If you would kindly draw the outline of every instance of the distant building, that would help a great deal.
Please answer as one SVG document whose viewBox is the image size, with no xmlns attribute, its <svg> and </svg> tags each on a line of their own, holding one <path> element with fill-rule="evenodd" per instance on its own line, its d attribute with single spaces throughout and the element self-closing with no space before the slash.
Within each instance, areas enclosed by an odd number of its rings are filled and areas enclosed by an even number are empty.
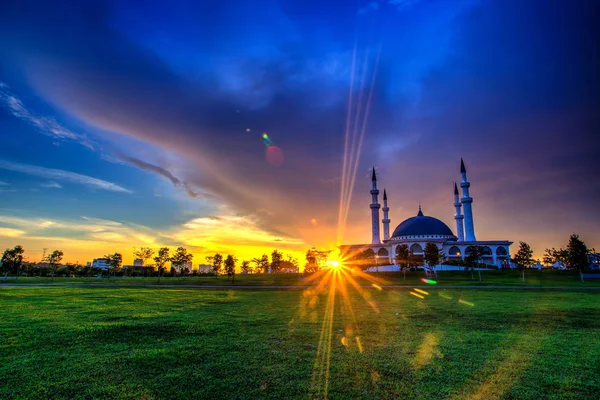
<svg viewBox="0 0 600 400">
<path fill-rule="evenodd" d="M 133 265 L 135 267 L 142 267 L 143 265 L 143 260 L 139 258 L 135 259 L 134 258 Z"/>
<path fill-rule="evenodd" d="M 91 264 L 92 268 L 98 269 L 107 270 L 111 267 L 110 266 L 108 263 L 108 260 L 104 258 L 96 258 L 98 259 L 94 259 Z"/>
<path fill-rule="evenodd" d="M 199 264 L 198 267 L 198 273 L 201 274 L 207 274 L 212 273 L 214 272 L 213 267 L 212 265 L 203 264 Z"/>
</svg>

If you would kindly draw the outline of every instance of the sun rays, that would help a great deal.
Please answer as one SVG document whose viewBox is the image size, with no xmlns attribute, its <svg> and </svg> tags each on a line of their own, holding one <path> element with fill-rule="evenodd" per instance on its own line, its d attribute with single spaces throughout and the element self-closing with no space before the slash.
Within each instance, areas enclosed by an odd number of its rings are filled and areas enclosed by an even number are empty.
<svg viewBox="0 0 600 400">
<path fill-rule="evenodd" d="M 381 52 L 381 44 L 377 49 L 373 61 L 370 48 L 364 49 L 364 57 L 361 63 L 360 69 L 357 73 L 357 67 L 358 45 L 353 48 L 350 77 L 350 84 L 344 141 L 340 197 L 338 215 L 337 245 L 342 243 L 358 168 L 366 128 L 371 108 L 372 99 Z M 355 82 L 358 78 L 359 88 L 357 97 L 355 93 Z"/>
</svg>

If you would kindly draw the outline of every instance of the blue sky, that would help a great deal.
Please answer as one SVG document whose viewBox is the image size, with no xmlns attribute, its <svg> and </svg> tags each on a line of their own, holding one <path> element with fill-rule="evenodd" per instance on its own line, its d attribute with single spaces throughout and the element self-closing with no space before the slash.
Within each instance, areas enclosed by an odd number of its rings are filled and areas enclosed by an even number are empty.
<svg viewBox="0 0 600 400">
<path fill-rule="evenodd" d="M 598 153 L 599 66 L 596 2 L 487 0 L 425 1 L 238 1 L 223 2 L 161 1 L 56 2 L 8 1 L 0 5 L 0 245 L 26 244 L 34 254 L 44 247 L 64 247 L 67 257 L 87 258 L 117 249 L 129 253 L 132 246 L 186 245 L 199 256 L 212 251 L 236 252 L 245 257 L 277 246 L 293 253 L 314 245 L 333 246 L 337 236 L 346 124 L 365 128 L 355 184 L 345 201 L 349 219 L 342 237 L 347 243 L 369 240 L 368 171 L 375 164 L 390 198 L 392 226 L 413 215 L 420 200 L 426 212 L 453 226 L 452 187 L 461 155 L 466 161 L 472 183 L 476 228 L 480 238 L 526 240 L 540 255 L 545 247 L 563 245 L 570 233 L 577 232 L 592 245 L 599 246 L 597 197 L 600 192 Z M 264 131 L 283 154 L 284 163 L 275 166 L 265 158 Z M 348 120 L 348 99 L 351 90 L 355 105 Z"/>
</svg>

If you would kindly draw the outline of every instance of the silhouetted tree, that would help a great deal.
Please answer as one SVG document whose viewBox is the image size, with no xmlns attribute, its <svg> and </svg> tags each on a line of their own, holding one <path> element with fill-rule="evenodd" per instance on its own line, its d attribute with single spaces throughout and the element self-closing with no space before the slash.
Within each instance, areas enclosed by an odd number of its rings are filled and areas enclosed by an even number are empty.
<svg viewBox="0 0 600 400">
<path fill-rule="evenodd" d="M 159 249 L 158 254 L 158 255 L 153 258 L 154 261 L 158 271 L 158 282 L 160 282 L 162 272 L 163 272 L 165 268 L 165 264 L 170 260 L 169 252 L 169 248 L 165 247 Z"/>
<path fill-rule="evenodd" d="M 105 260 L 106 259 L 109 266 L 109 271 L 113 273 L 114 276 L 120 270 L 122 263 L 122 255 L 119 253 L 113 253 L 115 254 L 110 254 L 105 256 Z"/>
<path fill-rule="evenodd" d="M 533 252 L 529 245 L 526 242 L 520 241 L 518 250 L 513 257 L 513 262 L 517 265 L 518 269 L 522 272 L 522 281 L 525 282 L 524 272 L 525 268 L 530 268 L 536 261 L 532 258 Z"/>
<path fill-rule="evenodd" d="M 192 262 L 194 256 L 190 253 L 187 253 L 186 249 L 182 247 L 178 247 L 173 255 L 170 260 L 175 269 L 177 273 L 178 271 L 180 275 L 184 273 L 189 273 L 187 265 Z"/>
<path fill-rule="evenodd" d="M 467 256 L 464 258 L 466 269 L 471 271 L 471 279 L 473 279 L 473 273 L 475 266 L 478 266 L 482 257 L 484 256 L 486 252 L 484 247 L 480 246 L 469 246 L 466 250 Z M 481 282 L 481 273 L 478 268 L 479 278 Z"/>
<path fill-rule="evenodd" d="M 228 255 L 225 260 L 224 265 L 225 271 L 228 276 L 232 279 L 232 282 L 234 282 L 235 276 L 235 271 L 237 259 L 233 256 L 232 255 Z"/>
<path fill-rule="evenodd" d="M 244 260 L 241 264 L 241 272 L 247 274 L 251 272 L 250 261 Z"/>
<path fill-rule="evenodd" d="M 142 262 L 142 269 L 145 273 L 146 271 L 146 261 L 152 259 L 153 256 L 155 252 L 154 250 L 148 247 L 141 247 L 138 249 L 134 248 L 133 255 L 134 255 L 134 259 L 140 259 Z"/>
<path fill-rule="evenodd" d="M 255 258 L 251 261 L 254 262 L 256 266 L 256 270 L 257 274 L 260 270 L 263 274 L 268 272 L 269 264 L 268 254 L 264 254 L 259 258 Z"/>
<path fill-rule="evenodd" d="M 581 240 L 577 234 L 572 234 L 570 237 L 569 242 L 567 246 L 567 261 L 569 266 L 576 269 L 580 274 L 581 279 L 584 284 L 583 276 L 582 274 L 584 270 L 589 264 L 589 255 L 596 251 L 593 249 L 588 249 L 587 245 Z"/>
<path fill-rule="evenodd" d="M 440 253 L 438 248 L 436 244 L 432 243 L 427 243 L 424 249 L 424 259 L 427 264 L 431 267 L 438 265 L 440 261 Z"/>
<path fill-rule="evenodd" d="M 59 250 L 55 250 L 47 257 L 47 261 L 51 269 L 52 273 L 52 281 L 54 281 L 54 277 L 56 273 L 57 266 L 59 265 L 62 260 L 63 256 L 63 251 Z"/>
<path fill-rule="evenodd" d="M 274 250 L 271 254 L 271 262 L 270 266 L 272 274 L 273 273 L 277 273 L 280 271 L 281 267 L 282 257 L 283 259 L 282 252 L 281 254 L 278 250 Z"/>
<path fill-rule="evenodd" d="M 206 259 L 209 264 L 212 265 L 215 275 L 217 278 L 220 274 L 221 269 L 223 261 L 223 258 L 221 254 L 217 253 L 213 256 L 207 256 Z"/>
<path fill-rule="evenodd" d="M 400 268 L 403 273 L 405 279 L 406 271 L 409 267 L 408 261 L 410 253 L 409 247 L 405 244 L 402 244 L 396 247 L 395 262 Z"/>
<path fill-rule="evenodd" d="M 8 274 L 11 273 L 17 277 L 19 273 L 23 260 L 23 255 L 24 251 L 23 246 L 17 245 L 12 249 L 6 249 L 3 254 L 0 267 L 4 275 L 4 280 L 6 281 Z"/>
<path fill-rule="evenodd" d="M 305 265 L 304 272 L 309 273 L 317 272 L 320 269 L 324 268 L 326 265 L 327 259 L 331 251 L 329 250 L 319 250 L 314 247 L 307 251 L 306 256 L 306 261 L 307 261 Z"/>
<path fill-rule="evenodd" d="M 568 250 L 561 248 L 558 249 L 552 248 L 550 249 L 546 249 L 544 254 L 543 261 L 546 264 L 553 264 L 557 262 L 565 266 L 567 266 L 569 253 Z"/>
</svg>

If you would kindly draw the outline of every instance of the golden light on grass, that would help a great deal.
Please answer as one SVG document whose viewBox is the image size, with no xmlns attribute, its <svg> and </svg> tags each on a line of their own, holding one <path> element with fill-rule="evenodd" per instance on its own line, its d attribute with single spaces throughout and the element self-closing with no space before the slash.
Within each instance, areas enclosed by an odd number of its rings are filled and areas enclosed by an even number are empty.
<svg viewBox="0 0 600 400">
<path fill-rule="evenodd" d="M 302 299 L 303 304 L 315 309 L 317 304 L 320 300 L 319 293 L 325 296 L 325 308 L 322 320 L 317 351 L 313 366 L 313 373 L 310 390 L 310 397 L 323 399 L 327 398 L 329 384 L 330 364 L 332 349 L 338 343 L 345 347 L 347 351 L 357 351 L 361 353 L 364 351 L 364 345 L 361 340 L 360 329 L 357 322 L 348 289 L 354 289 L 375 313 L 379 313 L 379 307 L 371 297 L 370 289 L 375 288 L 380 290 L 385 283 L 382 279 L 373 277 L 357 269 L 352 269 L 346 264 L 347 256 L 338 254 L 331 257 L 326 267 L 306 279 L 315 284 L 309 289 L 305 290 Z M 364 287 L 356 280 L 360 278 L 371 284 Z M 334 331 L 338 338 L 333 341 Z M 339 320 L 347 317 L 346 321 Z M 344 329 L 340 329 L 340 322 Z M 336 304 L 337 299 L 342 300 Z"/>
</svg>

